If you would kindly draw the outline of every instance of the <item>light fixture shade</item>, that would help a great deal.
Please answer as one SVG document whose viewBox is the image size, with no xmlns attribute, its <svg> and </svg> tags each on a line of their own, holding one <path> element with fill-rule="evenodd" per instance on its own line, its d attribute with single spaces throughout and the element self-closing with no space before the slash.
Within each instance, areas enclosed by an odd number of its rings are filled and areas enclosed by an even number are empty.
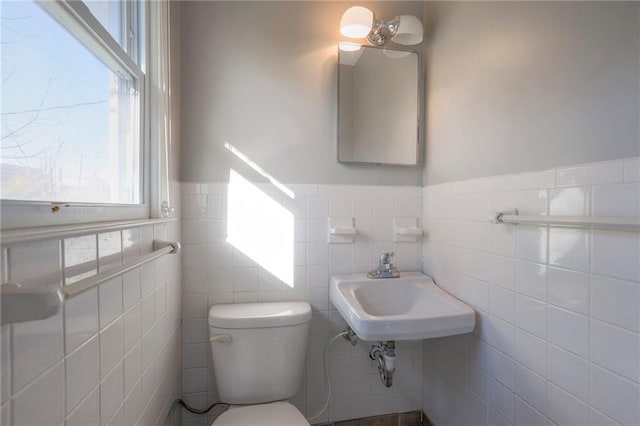
<svg viewBox="0 0 640 426">
<path fill-rule="evenodd" d="M 396 35 L 391 39 L 396 43 L 404 45 L 413 45 L 421 43 L 423 39 L 423 27 L 421 22 L 417 17 L 410 15 L 401 15 L 399 18 L 399 26 Z"/>
<path fill-rule="evenodd" d="M 364 7 L 358 6 L 353 6 L 345 11 L 342 17 L 340 25 L 340 31 L 342 35 L 352 38 L 363 38 L 367 36 L 372 27 L 374 16 L 372 11 Z"/>
</svg>

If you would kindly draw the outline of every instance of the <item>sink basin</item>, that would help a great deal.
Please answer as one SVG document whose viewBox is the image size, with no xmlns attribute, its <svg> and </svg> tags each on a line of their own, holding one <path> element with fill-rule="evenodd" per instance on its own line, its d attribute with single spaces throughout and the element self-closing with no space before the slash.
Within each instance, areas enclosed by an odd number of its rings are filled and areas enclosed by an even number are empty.
<svg viewBox="0 0 640 426">
<path fill-rule="evenodd" d="M 431 277 L 418 272 L 403 272 L 400 278 L 388 279 L 369 279 L 365 274 L 339 275 L 332 276 L 330 282 L 330 300 L 359 338 L 368 341 L 411 340 L 440 337 L 471 332 L 475 324 L 475 315 L 473 309 L 436 286 Z"/>
</svg>

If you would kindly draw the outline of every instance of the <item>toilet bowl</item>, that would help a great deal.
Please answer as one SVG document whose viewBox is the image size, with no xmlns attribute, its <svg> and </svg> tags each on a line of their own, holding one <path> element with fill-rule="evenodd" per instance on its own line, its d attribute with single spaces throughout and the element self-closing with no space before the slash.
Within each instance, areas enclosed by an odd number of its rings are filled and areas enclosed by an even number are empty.
<svg viewBox="0 0 640 426">
<path fill-rule="evenodd" d="M 278 302 L 274 303 L 250 303 L 213 305 L 209 313 L 210 345 L 215 372 L 216 382 L 221 401 L 230 404 L 231 408 L 217 418 L 213 424 L 217 426 L 234 425 L 250 426 L 255 425 L 309 426 L 307 420 L 295 407 L 286 401 L 297 393 L 301 383 L 305 362 L 311 307 L 307 302 Z"/>
<path fill-rule="evenodd" d="M 218 426 L 309 426 L 309 423 L 303 415 L 292 405 L 286 402 L 276 402 L 272 403 L 237 407 L 232 407 L 221 415 L 214 421 L 213 425 Z"/>
</svg>

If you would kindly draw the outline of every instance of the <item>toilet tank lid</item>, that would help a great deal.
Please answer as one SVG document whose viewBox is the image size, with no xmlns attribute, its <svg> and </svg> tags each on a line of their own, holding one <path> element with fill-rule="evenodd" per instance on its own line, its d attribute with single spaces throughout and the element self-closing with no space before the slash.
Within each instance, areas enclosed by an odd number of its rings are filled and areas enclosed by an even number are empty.
<svg viewBox="0 0 640 426">
<path fill-rule="evenodd" d="M 308 302 L 276 302 L 272 303 L 253 303 L 225 304 L 213 305 L 209 312 L 209 325 L 213 327 L 235 329 L 276 327 L 302 324 L 310 321 L 311 317 L 311 308 Z"/>
</svg>

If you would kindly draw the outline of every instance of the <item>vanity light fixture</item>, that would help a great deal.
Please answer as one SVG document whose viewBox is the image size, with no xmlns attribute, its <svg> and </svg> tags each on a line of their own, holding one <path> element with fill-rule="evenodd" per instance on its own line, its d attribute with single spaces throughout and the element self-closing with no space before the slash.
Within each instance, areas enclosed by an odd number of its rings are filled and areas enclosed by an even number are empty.
<svg viewBox="0 0 640 426">
<path fill-rule="evenodd" d="M 369 42 L 376 46 L 382 46 L 390 40 L 398 44 L 407 45 L 413 45 L 421 43 L 423 39 L 423 29 L 421 21 L 417 17 L 410 15 L 403 15 L 397 16 L 388 21 L 381 21 L 376 19 L 372 11 L 362 6 L 353 6 L 345 11 L 342 17 L 340 25 L 340 31 L 342 35 L 352 38 L 362 38 L 366 37 Z"/>
</svg>

